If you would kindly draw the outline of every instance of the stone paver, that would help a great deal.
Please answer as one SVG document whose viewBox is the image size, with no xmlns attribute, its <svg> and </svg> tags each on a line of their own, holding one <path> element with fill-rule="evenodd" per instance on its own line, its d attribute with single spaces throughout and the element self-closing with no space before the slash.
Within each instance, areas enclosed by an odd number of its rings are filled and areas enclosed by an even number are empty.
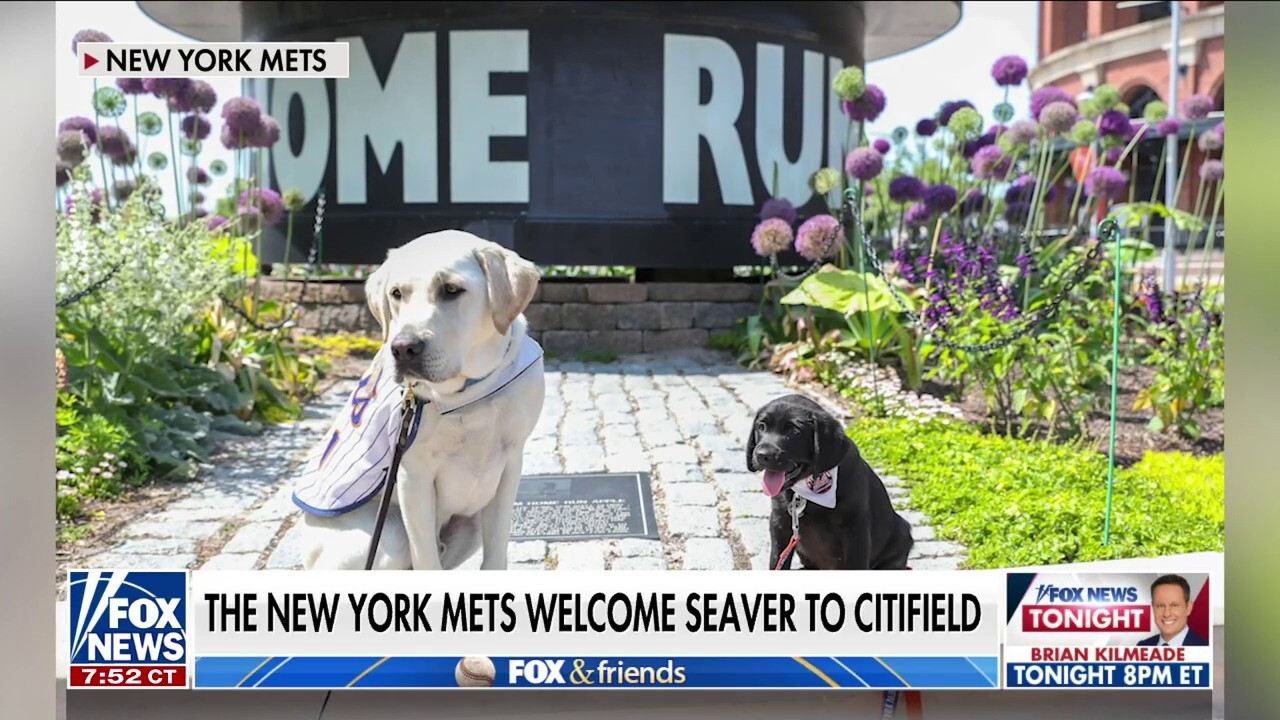
<svg viewBox="0 0 1280 720">
<path fill-rule="evenodd" d="M 779 376 L 737 367 L 727 355 L 706 350 L 624 356 L 610 363 L 546 359 L 547 393 L 541 417 L 524 451 L 525 475 L 636 471 L 649 473 L 663 536 L 660 540 L 513 541 L 507 552 L 512 570 L 563 570 L 768 569 L 770 500 L 762 494 L 758 475 L 745 471 L 745 443 L 755 409 L 777 396 L 794 392 Z M 88 559 L 88 567 L 222 569 L 300 569 L 298 509 L 291 502 L 291 479 L 299 461 L 318 440 L 351 391 L 352 382 L 342 382 L 312 404 L 298 423 L 269 429 L 262 437 L 235 439 L 187 492 L 162 508 L 137 519 L 121 533 L 120 543 Z M 898 510 L 912 523 L 916 545 L 911 558 L 911 567 L 923 569 L 955 568 L 965 557 L 964 547 L 937 539 L 927 517 L 911 508 L 909 489 L 897 477 L 880 473 Z M 217 549 L 199 565 L 196 554 L 199 547 Z M 462 567 L 479 568 L 479 552 Z"/>
</svg>

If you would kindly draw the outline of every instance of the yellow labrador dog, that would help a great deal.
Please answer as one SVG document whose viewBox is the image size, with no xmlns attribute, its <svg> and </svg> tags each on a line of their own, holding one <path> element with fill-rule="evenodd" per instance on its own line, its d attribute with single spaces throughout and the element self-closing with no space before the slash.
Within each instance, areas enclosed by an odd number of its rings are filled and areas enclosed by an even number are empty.
<svg viewBox="0 0 1280 720">
<path fill-rule="evenodd" d="M 508 249 L 460 230 L 426 234 L 388 253 L 387 260 L 365 283 L 370 308 L 383 329 L 383 347 L 352 399 L 350 418 L 342 417 L 346 432 L 376 423 L 369 416 L 400 419 L 401 386 L 407 383 L 418 396 L 421 411 L 409 449 L 405 452 L 374 565 L 375 569 L 455 569 L 483 546 L 482 569 L 505 569 L 514 502 L 521 474 L 523 448 L 542 411 L 545 389 L 541 349 L 527 334 L 524 313 L 540 282 L 538 268 Z M 381 497 L 384 475 L 363 488 L 341 486 L 350 480 L 335 472 L 318 480 L 300 480 L 293 499 L 304 508 L 303 557 L 306 569 L 364 569 Z M 387 421 L 377 433 L 381 449 L 393 444 L 399 422 Z M 335 452 L 327 452 L 312 465 L 333 464 Z M 331 447 L 340 441 L 340 427 L 333 432 Z M 365 453 L 382 460 L 387 450 Z"/>
</svg>

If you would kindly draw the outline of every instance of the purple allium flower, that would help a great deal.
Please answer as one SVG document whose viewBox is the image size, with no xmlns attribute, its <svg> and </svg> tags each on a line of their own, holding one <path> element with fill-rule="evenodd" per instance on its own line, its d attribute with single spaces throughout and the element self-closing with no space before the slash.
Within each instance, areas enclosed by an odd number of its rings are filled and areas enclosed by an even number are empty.
<svg viewBox="0 0 1280 720">
<path fill-rule="evenodd" d="M 111 161 L 114 166 L 123 167 L 135 165 L 137 161 L 137 151 L 131 139 L 126 135 L 124 139 L 124 148 L 119 152 L 109 156 Z"/>
<path fill-rule="evenodd" d="M 264 114 L 257 129 L 249 139 L 250 147 L 269 148 L 275 145 L 280 140 L 280 128 L 278 123 L 273 117 Z"/>
<path fill-rule="evenodd" d="M 1157 123 L 1155 127 L 1158 134 L 1165 137 L 1175 135 L 1180 131 L 1181 125 L 1179 121 L 1173 118 L 1169 118 Z"/>
<path fill-rule="evenodd" d="M 883 168 L 883 156 L 874 148 L 862 147 L 854 150 L 846 157 L 845 169 L 848 174 L 862 181 L 869 181 L 879 176 Z"/>
<path fill-rule="evenodd" d="M 133 193 L 137 188 L 137 184 L 131 180 L 125 179 L 116 181 L 113 185 L 112 191 L 112 195 L 117 201 L 122 202 L 126 201 Z"/>
<path fill-rule="evenodd" d="M 212 85 L 202 80 L 194 80 L 184 95 L 188 103 L 194 112 L 209 113 L 217 103 L 217 95 Z"/>
<path fill-rule="evenodd" d="M 1117 110 L 1109 110 L 1102 115 L 1099 121 L 1098 126 L 1099 133 L 1104 136 L 1127 137 L 1131 137 L 1133 130 L 1132 124 L 1127 116 L 1123 113 Z"/>
<path fill-rule="evenodd" d="M 1085 194 L 1093 198 L 1117 200 L 1122 198 L 1128 182 L 1128 178 L 1125 173 L 1116 168 L 1105 166 L 1094 168 L 1087 176 L 1085 182 Z"/>
<path fill-rule="evenodd" d="M 233 134 L 242 134 L 247 138 L 257 131 L 262 121 L 262 111 L 258 103 L 252 98 L 242 96 L 229 99 L 223 104 L 221 115 L 226 123 L 225 127 L 230 128 Z"/>
<path fill-rule="evenodd" d="M 874 84 L 867 84 L 861 96 L 853 101 L 846 100 L 842 101 L 842 107 L 846 115 L 855 122 L 874 122 L 884 111 L 886 104 L 886 99 L 882 90 Z"/>
<path fill-rule="evenodd" d="M 1210 159 L 1203 162 L 1199 169 L 1200 178 L 1205 181 L 1216 181 L 1221 180 L 1224 176 L 1224 165 L 1223 161 Z"/>
<path fill-rule="evenodd" d="M 1041 124 L 1050 132 L 1059 135 L 1067 133 L 1077 121 L 1078 117 L 1077 109 L 1073 104 L 1059 101 L 1055 101 L 1045 106 L 1042 110 L 1038 118 Z"/>
<path fill-rule="evenodd" d="M 1223 145 L 1223 141 L 1213 129 L 1202 132 L 1198 138 L 1198 146 L 1202 152 L 1208 153 L 1222 149 Z"/>
<path fill-rule="evenodd" d="M 1216 127 L 1215 125 L 1214 131 L 1217 135 L 1220 140 L 1225 140 L 1225 121 L 1221 121 Z"/>
<path fill-rule="evenodd" d="M 1123 149 L 1120 147 L 1113 147 L 1107 150 L 1105 157 L 1105 162 L 1112 165 L 1118 163 L 1123 153 Z"/>
<path fill-rule="evenodd" d="M 58 127 L 58 131 L 60 134 L 66 131 L 75 130 L 84 133 L 88 143 L 91 146 L 97 143 L 98 131 L 96 126 L 93 121 L 85 117 L 79 116 L 74 116 L 66 119 L 61 122 Z"/>
<path fill-rule="evenodd" d="M 72 166 L 77 166 L 87 158 L 89 151 L 89 144 L 84 133 L 79 130 L 67 130 L 59 133 L 56 145 L 56 154 L 61 161 Z"/>
<path fill-rule="evenodd" d="M 985 194 L 976 188 L 969 190 L 961 204 L 960 212 L 964 216 L 966 216 L 981 212 L 986 202 L 986 198 Z"/>
<path fill-rule="evenodd" d="M 891 180 L 888 187 L 889 198 L 896 203 L 921 200 L 925 189 L 924 183 L 915 177 L 903 175 Z"/>
<path fill-rule="evenodd" d="M 229 218 L 219 215 L 210 216 L 206 226 L 210 230 L 215 230 L 225 225 L 229 222 Z"/>
<path fill-rule="evenodd" d="M 192 80 L 185 78 L 148 78 L 143 81 L 145 89 L 157 98 L 168 99 L 184 95 L 190 87 Z"/>
<path fill-rule="evenodd" d="M 1205 119 L 1214 109 L 1214 100 L 1209 96 L 1202 94 L 1194 94 L 1186 99 L 1182 105 L 1182 111 L 1185 118 L 1196 121 Z"/>
<path fill-rule="evenodd" d="M 250 143 L 251 138 L 235 132 L 229 124 L 224 124 L 220 131 L 220 140 L 224 147 L 231 150 L 253 147 Z"/>
<path fill-rule="evenodd" d="M 1025 146 L 1036 140 L 1039 134 L 1039 128 L 1036 122 L 1032 120 L 1021 120 L 1014 123 L 1009 129 L 1008 134 L 1009 140 L 1013 145 L 1020 146 Z"/>
<path fill-rule="evenodd" d="M 116 81 L 117 88 L 126 94 L 133 95 L 143 94 L 147 92 L 144 82 L 141 78 L 118 78 Z"/>
<path fill-rule="evenodd" d="M 105 125 L 99 129 L 99 150 L 106 156 L 115 157 L 126 153 L 131 144 L 127 135 L 120 127 L 112 125 Z"/>
<path fill-rule="evenodd" d="M 1031 207 L 1031 203 L 1024 201 L 1014 201 L 1006 204 L 1005 217 L 1008 222 L 1015 223 L 1025 221 L 1029 214 Z"/>
<path fill-rule="evenodd" d="M 792 227 L 784 220 L 778 217 L 774 217 L 761 221 L 755 228 L 751 237 L 751 244 L 757 255 L 764 257 L 771 257 L 787 249 L 794 241 Z"/>
<path fill-rule="evenodd" d="M 923 202 L 913 204 L 906 212 L 903 219 L 908 225 L 917 226 L 926 224 L 932 219 L 933 213 Z"/>
<path fill-rule="evenodd" d="M 923 118 L 916 125 L 915 131 L 918 136 L 925 137 L 931 136 L 938 130 L 938 124 L 934 119 L 928 118 Z"/>
<path fill-rule="evenodd" d="M 78 44 L 82 42 L 93 43 L 106 43 L 113 42 L 112 38 L 104 32 L 92 29 L 79 30 L 73 37 L 72 42 L 72 47 L 73 55 L 77 53 Z"/>
<path fill-rule="evenodd" d="M 955 112 L 963 108 L 971 108 L 976 109 L 972 103 L 966 100 L 950 101 L 943 104 L 940 109 L 937 122 L 941 125 L 947 125 Z"/>
<path fill-rule="evenodd" d="M 1038 119 L 1041 113 L 1046 106 L 1054 102 L 1065 102 L 1074 105 L 1074 101 L 1070 94 L 1059 88 L 1052 86 L 1046 86 L 1033 93 L 1030 103 L 1031 116 Z"/>
<path fill-rule="evenodd" d="M 971 165 L 974 176 L 978 179 L 992 179 L 1003 178 L 1008 172 L 1011 166 L 1011 159 L 1006 156 L 1000 148 L 994 145 L 990 145 L 980 149 L 975 153 Z"/>
<path fill-rule="evenodd" d="M 255 188 L 254 190 L 242 192 L 239 197 L 239 205 L 242 212 L 246 210 L 260 210 L 267 224 L 272 225 L 280 221 L 284 213 L 283 201 L 279 193 L 269 188 Z"/>
<path fill-rule="evenodd" d="M 887 139 L 879 138 L 873 142 L 872 146 L 876 151 L 882 155 L 887 155 L 891 149 L 891 144 Z"/>
<path fill-rule="evenodd" d="M 793 225 L 798 217 L 795 209 L 790 201 L 784 198 L 769 198 L 762 205 L 759 215 L 759 219 L 763 221 L 772 218 L 781 218 L 789 225 Z"/>
<path fill-rule="evenodd" d="M 1008 55 L 997 59 L 992 68 L 991 74 L 997 85 L 1006 87 L 1020 85 L 1025 79 L 1028 73 L 1027 62 L 1018 56 Z"/>
<path fill-rule="evenodd" d="M 843 228 L 837 219 L 827 214 L 821 214 L 809 219 L 799 227 L 795 240 L 795 249 L 805 259 L 815 262 L 833 256 L 844 240 Z"/>
<path fill-rule="evenodd" d="M 56 163 L 55 170 L 56 186 L 60 188 L 67 184 L 71 178 L 73 166 L 60 160 Z"/>
<path fill-rule="evenodd" d="M 204 168 L 194 167 L 190 167 L 187 171 L 186 176 L 189 182 L 196 185 L 207 185 L 210 181 L 210 177 Z"/>
<path fill-rule="evenodd" d="M 202 115 L 189 115 L 182 118 L 181 123 L 181 128 L 185 137 L 196 140 L 202 140 L 208 137 L 211 131 L 212 126 L 208 119 Z"/>
<path fill-rule="evenodd" d="M 934 214 L 940 214 L 950 211 L 955 205 L 958 199 L 958 191 L 953 187 L 946 184 L 937 184 L 926 189 L 922 198 L 924 205 Z"/>
</svg>

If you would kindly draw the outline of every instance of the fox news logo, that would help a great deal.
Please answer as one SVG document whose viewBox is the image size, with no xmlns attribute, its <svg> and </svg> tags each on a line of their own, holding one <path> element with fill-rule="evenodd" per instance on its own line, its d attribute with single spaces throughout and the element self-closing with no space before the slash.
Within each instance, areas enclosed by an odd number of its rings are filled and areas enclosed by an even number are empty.
<svg viewBox="0 0 1280 720">
<path fill-rule="evenodd" d="M 1050 584 L 1042 584 L 1037 587 L 1037 594 L 1035 604 L 1054 603 L 1120 603 L 1133 604 L 1139 602 L 1138 588 L 1132 586 L 1124 587 L 1080 587 L 1058 586 Z"/>
<path fill-rule="evenodd" d="M 1079 587 L 1042 584 L 1037 587 L 1035 603 L 1022 606 L 1023 631 L 1030 632 L 1144 632 L 1150 625 L 1150 606 L 1140 603 L 1137 587 Z"/>
<path fill-rule="evenodd" d="M 186 687 L 187 650 L 186 646 L 187 576 L 185 571 L 73 571 L 69 573 L 70 620 L 71 634 L 69 687 Z"/>
</svg>

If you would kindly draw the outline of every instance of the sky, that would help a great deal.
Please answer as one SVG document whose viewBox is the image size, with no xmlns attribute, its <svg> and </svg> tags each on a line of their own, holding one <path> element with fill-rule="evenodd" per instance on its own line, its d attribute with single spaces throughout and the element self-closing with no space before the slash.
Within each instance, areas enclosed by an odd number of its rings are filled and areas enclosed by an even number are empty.
<svg viewBox="0 0 1280 720">
<path fill-rule="evenodd" d="M 1003 99 L 1003 91 L 990 79 L 991 66 L 1000 55 L 1017 54 L 1034 66 L 1036 51 L 1037 2 L 963 2 L 963 18 L 952 31 L 918 49 L 867 65 L 867 80 L 883 88 L 888 100 L 884 114 L 867 128 L 869 138 L 888 136 L 896 126 L 912 128 L 919 119 L 933 114 L 943 101 L 966 99 L 972 102 L 991 124 L 993 108 Z M 56 104 L 58 120 L 75 115 L 94 117 L 91 102 L 93 80 L 78 77 L 70 40 L 79 29 L 99 29 L 117 40 L 135 42 L 179 42 L 187 39 L 147 18 L 134 2 L 58 2 L 56 12 Z M 218 158 L 231 165 L 231 155 L 212 135 L 205 143 L 199 161 L 204 166 Z M 241 93 L 238 80 L 213 78 L 206 80 L 214 86 L 221 101 Z M 1011 92 L 1009 99 L 1020 116 L 1025 115 L 1029 94 L 1024 86 Z M 142 110 L 150 109 L 167 118 L 162 102 L 149 96 L 142 96 Z M 132 109 L 119 119 L 123 128 L 134 137 Z M 162 174 L 166 198 L 172 203 L 172 171 Z M 223 195 L 225 183 L 216 183 L 204 193 L 211 198 Z M 150 141 L 167 140 L 167 132 Z M 143 152 L 161 148 L 148 146 Z"/>
</svg>

